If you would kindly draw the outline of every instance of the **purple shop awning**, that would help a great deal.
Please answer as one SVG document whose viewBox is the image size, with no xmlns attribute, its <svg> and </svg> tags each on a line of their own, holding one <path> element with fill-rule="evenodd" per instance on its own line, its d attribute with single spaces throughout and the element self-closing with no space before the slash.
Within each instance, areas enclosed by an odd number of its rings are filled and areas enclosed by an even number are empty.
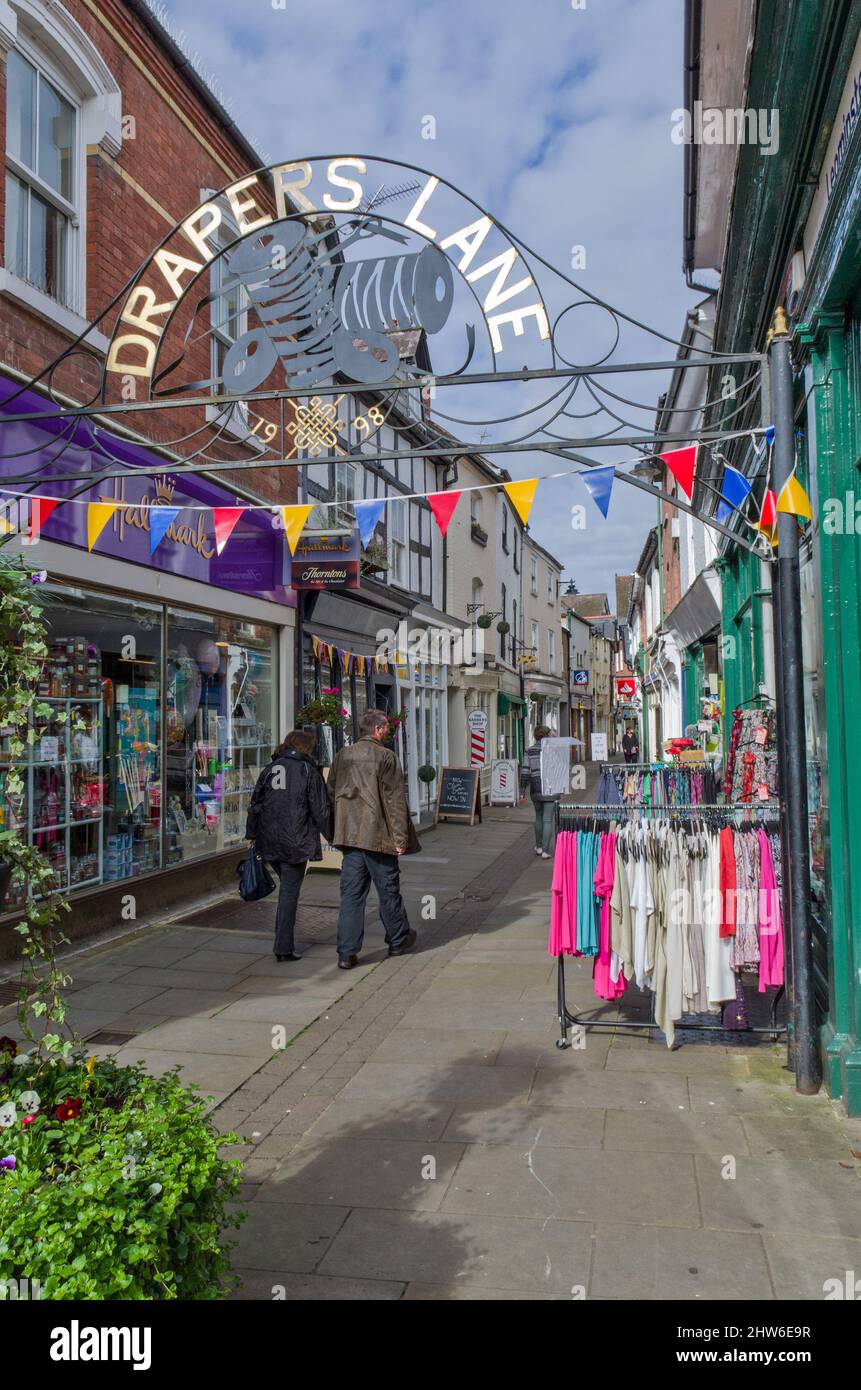
<svg viewBox="0 0 861 1390">
<path fill-rule="evenodd" d="M 165 460 L 144 445 L 117 435 L 87 418 L 50 419 L 51 403 L 44 397 L 0 376 L 0 490 L 7 499 L 22 494 L 60 498 L 76 496 L 80 501 L 56 509 L 40 528 L 45 539 L 87 550 L 87 501 L 122 503 L 92 550 L 95 577 L 99 554 L 294 608 L 297 600 L 289 585 L 289 557 L 282 529 L 274 527 L 271 511 L 245 512 L 219 557 L 217 553 L 211 511 L 192 509 L 242 505 L 245 499 L 198 474 L 166 474 L 157 480 L 135 473 L 143 467 L 165 466 Z M 173 530 L 150 556 L 149 505 L 160 503 L 180 508 Z M 87 476 L 122 471 L 121 477 L 103 478 L 86 488 Z M 9 422 L 3 416 L 26 414 L 47 418 Z M 58 481 L 73 474 L 74 481 Z"/>
</svg>

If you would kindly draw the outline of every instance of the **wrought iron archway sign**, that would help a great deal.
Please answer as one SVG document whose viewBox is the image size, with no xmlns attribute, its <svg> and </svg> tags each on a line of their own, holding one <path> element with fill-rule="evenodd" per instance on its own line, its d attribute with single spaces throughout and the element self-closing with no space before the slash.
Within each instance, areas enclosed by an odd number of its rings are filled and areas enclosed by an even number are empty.
<svg viewBox="0 0 861 1390">
<path fill-rule="evenodd" d="M 415 454 L 454 459 L 472 446 L 487 454 L 554 454 L 588 469 L 598 463 L 582 450 L 613 446 L 633 463 L 686 436 L 655 433 L 654 398 L 637 402 L 607 384 L 617 376 L 693 369 L 729 373 L 733 390 L 705 404 L 718 425 L 698 435 L 710 449 L 763 426 L 759 402 L 762 355 L 698 351 L 681 364 L 677 357 L 631 362 L 622 330 L 677 348 L 679 343 L 596 297 L 527 246 L 468 195 L 440 176 L 399 161 L 349 155 L 316 157 L 263 167 L 209 195 L 171 230 L 90 327 L 101 327 L 110 340 L 104 359 L 87 346 L 85 333 L 27 383 L 49 397 L 39 412 L 15 410 L 16 392 L 5 401 L 2 425 L 51 420 L 64 428 L 53 461 L 66 457 L 69 473 L 52 473 L 52 481 L 87 483 L 123 472 L 96 422 L 151 411 L 208 408 L 206 425 L 160 443 L 180 455 L 170 472 L 285 465 L 301 450 L 320 463 L 340 455 L 340 401 L 380 401 L 357 416 L 350 453 L 368 462 L 392 458 L 392 451 L 368 452 L 368 442 L 406 392 L 429 384 L 445 395 L 432 413 L 440 426 Z M 59 368 L 80 353 L 97 363 L 97 385 L 88 401 L 69 407 L 55 388 Z M 13 452 L 0 448 L 4 486 L 34 486 L 17 433 Z M 72 472 L 77 423 L 92 423 L 87 442 L 104 469 Z M 236 421 L 261 449 L 252 462 L 212 455 L 213 443 L 244 442 Z M 297 432 L 296 410 L 307 412 L 310 392 L 317 412 L 317 432 Z M 666 499 L 726 532 L 727 528 L 675 495 Z M 618 469 L 615 476 L 660 497 L 661 490 Z M 271 400 L 279 403 L 279 424 L 254 412 Z M 544 287 L 537 282 L 536 265 L 547 273 Z M 493 411 L 502 390 L 505 409 Z"/>
</svg>

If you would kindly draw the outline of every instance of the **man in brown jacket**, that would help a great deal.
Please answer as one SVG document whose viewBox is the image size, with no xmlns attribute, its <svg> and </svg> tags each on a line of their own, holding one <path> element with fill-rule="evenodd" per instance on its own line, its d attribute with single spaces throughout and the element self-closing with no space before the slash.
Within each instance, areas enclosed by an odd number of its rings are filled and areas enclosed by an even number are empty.
<svg viewBox="0 0 861 1390">
<path fill-rule="evenodd" d="M 384 712 L 370 709 L 361 717 L 359 742 L 342 749 L 335 757 L 328 777 L 328 790 L 334 804 L 334 845 L 343 852 L 337 950 L 340 969 L 354 968 L 363 943 L 365 904 L 372 881 L 375 886 L 390 957 L 404 954 L 416 944 L 416 932 L 410 928 L 400 890 L 400 856 L 419 847 L 406 802 L 403 773 L 394 752 L 383 744 L 389 729 Z"/>
</svg>

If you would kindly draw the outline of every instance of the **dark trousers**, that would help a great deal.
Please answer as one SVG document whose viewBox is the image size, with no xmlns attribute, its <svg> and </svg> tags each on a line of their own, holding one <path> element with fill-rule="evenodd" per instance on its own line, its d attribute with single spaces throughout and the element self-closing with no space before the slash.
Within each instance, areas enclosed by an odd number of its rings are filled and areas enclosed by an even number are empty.
<svg viewBox="0 0 861 1390">
<path fill-rule="evenodd" d="M 346 959 L 359 953 L 363 945 L 365 904 L 372 881 L 376 889 L 386 941 L 390 948 L 400 945 L 410 929 L 400 890 L 400 868 L 398 856 L 346 847 L 343 852 L 340 886 L 340 904 L 337 947 L 339 957 Z"/>
<path fill-rule="evenodd" d="M 306 868 L 306 861 L 295 863 L 283 861 L 272 865 L 280 877 L 280 887 L 276 911 L 275 938 L 273 949 L 276 955 L 289 954 L 294 951 L 294 932 L 299 896 Z"/>
</svg>

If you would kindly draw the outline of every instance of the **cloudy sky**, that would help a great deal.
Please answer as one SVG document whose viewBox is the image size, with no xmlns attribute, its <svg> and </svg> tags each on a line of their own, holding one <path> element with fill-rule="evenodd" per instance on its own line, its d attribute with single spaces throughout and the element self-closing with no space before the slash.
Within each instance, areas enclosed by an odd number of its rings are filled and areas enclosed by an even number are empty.
<svg viewBox="0 0 861 1390">
<path fill-rule="evenodd" d="M 571 0 L 211 0 L 166 0 L 162 12 L 266 162 L 334 152 L 377 154 L 429 168 L 463 188 L 532 248 L 591 292 L 676 340 L 681 334 L 685 312 L 699 297 L 686 289 L 681 269 L 682 147 L 670 141 L 671 111 L 682 103 L 682 0 L 588 0 L 576 9 Z M 581 592 L 607 589 L 614 607 L 613 574 L 631 572 L 656 513 L 645 495 L 617 482 L 607 522 L 595 510 L 578 480 L 544 483 L 535 500 L 531 529 L 573 575 Z M 672 346 L 630 330 L 623 334 L 617 356 L 632 361 L 673 357 Z M 655 376 L 625 379 L 622 393 L 651 404 L 662 384 Z M 502 459 L 515 477 L 535 474 L 535 460 Z M 586 503 L 587 529 L 572 531 L 569 512 L 573 503 Z M 586 268 L 570 269 L 574 246 L 585 247 Z M 603 450 L 601 462 L 622 462 L 626 455 Z M 435 139 L 422 136 L 434 116 Z"/>
</svg>

